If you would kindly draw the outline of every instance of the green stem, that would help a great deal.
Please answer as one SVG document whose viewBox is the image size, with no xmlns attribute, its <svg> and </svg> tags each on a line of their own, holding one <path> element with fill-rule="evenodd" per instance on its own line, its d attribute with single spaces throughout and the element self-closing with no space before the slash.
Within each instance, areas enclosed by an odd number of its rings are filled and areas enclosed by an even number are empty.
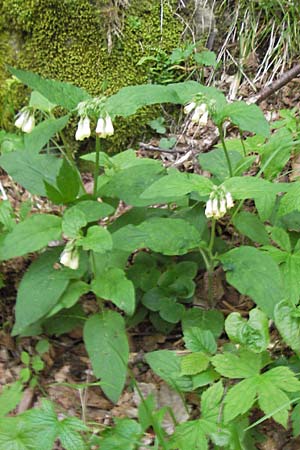
<svg viewBox="0 0 300 450">
<path fill-rule="evenodd" d="M 216 221 L 213 217 L 211 224 L 211 231 L 209 247 L 209 253 L 212 260 L 212 252 L 214 244 L 215 238 Z"/>
<path fill-rule="evenodd" d="M 101 146 L 100 139 L 97 135 L 96 138 L 96 148 L 95 146 L 96 154 L 95 164 L 94 177 L 94 185 L 93 194 L 96 198 L 97 192 L 97 185 L 99 173 L 99 169 L 100 153 Z"/>
<path fill-rule="evenodd" d="M 243 149 L 243 153 L 246 158 L 246 156 L 247 154 L 245 145 L 242 133 L 240 130 L 240 139 Z"/>
<path fill-rule="evenodd" d="M 223 131 L 222 126 L 219 126 L 218 128 L 220 136 L 221 142 L 223 148 L 227 163 L 230 177 L 233 177 L 233 171 L 231 163 L 229 156 L 229 155 L 225 142 L 224 135 Z"/>
</svg>

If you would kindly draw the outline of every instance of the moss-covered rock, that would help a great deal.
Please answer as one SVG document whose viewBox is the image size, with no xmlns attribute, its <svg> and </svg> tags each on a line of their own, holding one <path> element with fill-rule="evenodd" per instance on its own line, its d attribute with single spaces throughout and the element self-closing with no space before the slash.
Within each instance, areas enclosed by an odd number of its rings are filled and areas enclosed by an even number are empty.
<svg viewBox="0 0 300 450">
<path fill-rule="evenodd" d="M 182 24 L 174 13 L 178 1 L 163 2 L 163 16 L 161 15 L 161 0 L 132 0 L 127 7 L 116 11 L 115 3 L 108 0 L 2 0 L 0 32 L 5 35 L 4 44 L 12 48 L 10 57 L 4 57 L 5 61 L 19 67 L 37 72 L 43 76 L 72 82 L 87 89 L 93 95 L 100 94 L 105 88 L 106 94 L 112 94 L 121 87 L 132 84 L 139 84 L 147 82 L 149 78 L 149 65 L 138 64 L 142 57 L 153 57 L 151 64 L 155 64 L 155 59 L 160 51 L 169 52 L 180 44 Z M 119 148 L 131 141 L 134 134 L 139 134 L 145 124 L 153 114 L 153 107 L 126 121 L 120 120 L 118 131 L 112 140 L 113 149 Z M 118 12 L 124 18 L 122 29 L 118 29 L 119 37 L 114 39 L 111 51 L 109 51 L 107 38 Z M 4 81 L 7 75 L 3 70 L 0 74 L 1 92 L 3 97 Z M 10 40 L 14 40 L 14 46 L 10 45 Z M 10 31 L 13 27 L 14 33 Z"/>
</svg>

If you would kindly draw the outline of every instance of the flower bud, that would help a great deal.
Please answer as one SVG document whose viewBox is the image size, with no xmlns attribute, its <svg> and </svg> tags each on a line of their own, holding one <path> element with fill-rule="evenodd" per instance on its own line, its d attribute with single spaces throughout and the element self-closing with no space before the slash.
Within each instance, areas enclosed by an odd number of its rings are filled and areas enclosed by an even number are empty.
<svg viewBox="0 0 300 450">
<path fill-rule="evenodd" d="M 91 132 L 90 127 L 90 120 L 86 115 L 85 117 L 81 117 L 78 124 L 75 136 L 75 139 L 78 140 L 82 141 L 83 140 L 86 138 L 90 137 Z"/>
</svg>

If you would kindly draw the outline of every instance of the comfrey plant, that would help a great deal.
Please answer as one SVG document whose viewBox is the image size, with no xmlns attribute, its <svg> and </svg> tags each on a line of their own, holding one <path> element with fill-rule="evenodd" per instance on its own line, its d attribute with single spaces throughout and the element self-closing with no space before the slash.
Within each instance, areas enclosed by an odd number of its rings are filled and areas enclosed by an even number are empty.
<svg viewBox="0 0 300 450">
<path fill-rule="evenodd" d="M 60 334 L 82 325 L 84 340 L 96 377 L 101 379 L 103 392 L 114 402 L 118 400 L 126 381 L 129 352 L 126 328 L 137 324 L 147 316 L 156 329 L 168 333 L 177 324 L 181 324 L 188 354 L 181 358 L 171 351 L 158 351 L 146 355 L 146 361 L 156 373 L 179 392 L 197 391 L 201 400 L 199 417 L 176 426 L 174 436 L 167 436 L 161 426 L 163 413 L 155 411 L 154 403 L 145 399 L 149 420 L 140 419 L 143 426 L 139 435 L 152 425 L 160 447 L 166 449 L 207 449 L 210 441 L 218 448 L 248 450 L 254 446 L 251 435 L 250 412 L 255 406 L 287 428 L 289 409 L 296 403 L 292 415 L 295 425 L 299 417 L 300 383 L 292 369 L 296 365 L 286 357 L 283 367 L 270 350 L 269 320 L 274 322 L 285 342 L 294 350 L 297 364 L 300 346 L 299 298 L 300 254 L 299 200 L 300 182 L 284 183 L 276 180 L 293 152 L 297 151 L 299 123 L 297 116 L 287 116 L 276 124 L 277 131 L 271 134 L 269 125 L 259 107 L 242 102 L 228 103 L 220 91 L 191 81 L 163 86 L 157 85 L 129 86 L 110 97 L 91 98 L 87 92 L 70 84 L 44 79 L 33 73 L 12 69 L 12 73 L 33 90 L 29 106 L 44 113 L 45 118 L 28 133 L 5 136 L 11 145 L 0 157 L 0 164 L 15 180 L 33 194 L 48 197 L 54 204 L 61 205 L 60 213 L 31 214 L 15 217 L 7 199 L 0 203 L 1 221 L 0 256 L 1 261 L 35 252 L 39 253 L 23 277 L 18 290 L 13 335 Z M 220 144 L 207 153 L 199 154 L 199 164 L 211 177 L 164 168 L 160 161 L 137 157 L 132 149 L 111 157 L 104 152 L 105 140 L 114 133 L 113 122 L 117 116 L 128 117 L 144 106 L 156 103 L 171 103 L 185 106 L 185 110 L 200 126 L 204 126 L 209 118 L 219 129 Z M 95 137 L 95 152 L 82 157 L 94 164 L 94 193 L 87 193 L 73 158 L 73 152 L 64 138 L 63 130 L 72 115 L 80 116 L 75 138 L 79 140 Z M 227 284 L 252 300 L 254 306 L 247 321 L 237 312 L 228 315 L 224 324 L 223 314 L 217 309 L 214 288 L 216 268 L 225 272 Z M 202 294 L 207 308 L 193 307 L 196 287 L 195 278 L 202 269 L 207 271 L 208 289 Z M 79 300 L 87 292 L 93 293 L 99 308 L 98 312 L 87 316 Z M 240 137 L 229 140 L 224 135 L 224 123 L 230 121 Z M 226 332 L 232 344 L 225 349 L 218 351 L 217 339 Z M 120 215 L 117 209 L 120 199 L 130 206 Z M 64 116 L 55 119 L 56 105 L 66 112 Z M 233 243 L 237 236 L 242 237 L 237 248 Z M 299 434 L 299 427 L 293 426 L 294 435 Z M 253 134 L 244 140 L 243 131 Z"/>
</svg>

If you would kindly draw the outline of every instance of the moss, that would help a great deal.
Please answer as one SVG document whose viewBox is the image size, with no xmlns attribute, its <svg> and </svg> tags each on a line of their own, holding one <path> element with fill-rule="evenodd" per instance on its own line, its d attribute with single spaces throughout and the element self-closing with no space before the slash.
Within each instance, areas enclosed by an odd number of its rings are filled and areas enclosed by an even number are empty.
<svg viewBox="0 0 300 450">
<path fill-rule="evenodd" d="M 148 81 L 148 67 L 137 63 L 142 57 L 155 56 L 162 50 L 168 52 L 179 45 L 182 26 L 168 5 L 173 3 L 174 8 L 177 1 L 165 2 L 163 21 L 161 28 L 161 0 L 147 1 L 132 0 L 126 12 L 121 38 L 115 40 L 111 53 L 107 50 L 106 31 L 112 14 L 109 1 L 67 0 L 3 0 L 2 9 L 2 28 L 5 32 L 5 23 L 13 24 L 19 45 L 17 63 L 18 67 L 35 71 L 46 77 L 69 81 L 85 88 L 93 95 L 98 95 L 107 85 L 107 94 L 112 94 L 121 87 L 132 84 L 140 84 Z M 136 117 L 120 121 L 118 132 L 112 140 L 112 145 L 115 149 L 127 144 L 135 133 L 139 133 L 141 129 L 157 109 L 149 108 Z"/>
</svg>

